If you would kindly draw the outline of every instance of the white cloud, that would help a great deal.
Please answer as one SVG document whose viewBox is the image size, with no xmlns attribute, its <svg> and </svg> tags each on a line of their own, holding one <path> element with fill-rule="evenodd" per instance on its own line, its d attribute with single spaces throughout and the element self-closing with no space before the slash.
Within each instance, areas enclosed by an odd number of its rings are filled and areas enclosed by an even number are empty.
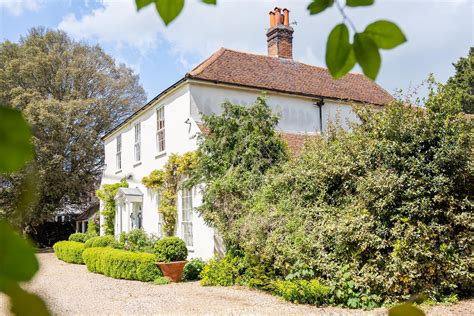
<svg viewBox="0 0 474 316">
<path fill-rule="evenodd" d="M 294 56 L 296 60 L 317 65 L 324 66 L 324 58 L 326 39 L 333 26 L 341 21 L 341 17 L 337 10 L 330 9 L 321 14 L 310 16 L 305 8 L 309 0 L 292 1 L 288 0 L 245 0 L 241 1 L 229 0 L 219 0 L 217 6 L 206 5 L 199 1 L 187 0 L 182 14 L 166 28 L 152 5 L 137 13 L 132 0 L 103 0 L 102 7 L 82 16 L 67 15 L 58 26 L 76 38 L 96 40 L 100 43 L 107 43 L 118 46 L 137 49 L 143 57 L 154 50 L 170 47 L 168 52 L 174 56 L 176 63 L 188 70 L 196 63 L 221 47 L 264 54 L 266 53 L 266 38 L 265 33 L 269 23 L 268 13 L 274 6 L 287 7 L 291 10 L 290 21 L 296 21 L 294 37 Z M 378 80 L 391 91 L 396 87 L 405 87 L 410 81 L 419 82 L 430 72 L 439 73 L 440 79 L 445 80 L 450 70 L 450 63 L 466 52 L 472 41 L 472 3 L 468 0 L 438 0 L 434 2 L 423 0 L 411 1 L 385 0 L 367 8 L 348 8 L 347 13 L 360 30 L 376 19 L 386 19 L 394 21 L 406 32 L 409 42 L 391 51 L 383 51 L 383 66 Z M 169 45 L 161 45 L 165 40 Z"/>
<path fill-rule="evenodd" d="M 156 12 L 153 7 L 146 8 L 137 13 L 135 6 L 134 1 L 128 0 L 119 1 L 115 0 L 104 0 L 102 7 L 95 9 L 89 14 L 78 17 L 72 14 L 65 16 L 57 27 L 67 32 L 76 39 L 92 39 L 102 43 L 108 43 L 113 44 L 119 47 L 126 46 L 138 49 L 141 53 L 145 54 L 149 49 L 155 49 L 158 43 L 158 39 L 157 35 L 161 27 L 155 23 L 150 22 L 156 19 Z"/>
<path fill-rule="evenodd" d="M 25 12 L 26 11 L 38 11 L 41 7 L 44 1 L 40 0 L 0 0 L 0 10 L 5 10 L 10 13 L 10 14 L 15 16 L 19 16 Z"/>
</svg>

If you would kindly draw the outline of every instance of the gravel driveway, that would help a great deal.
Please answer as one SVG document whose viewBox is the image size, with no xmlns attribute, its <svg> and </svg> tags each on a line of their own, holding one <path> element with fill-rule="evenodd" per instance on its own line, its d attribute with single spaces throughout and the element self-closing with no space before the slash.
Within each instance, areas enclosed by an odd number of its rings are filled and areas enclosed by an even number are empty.
<svg viewBox="0 0 474 316">
<path fill-rule="evenodd" d="M 317 308 L 312 306 L 291 304 L 283 301 L 278 298 L 259 291 L 251 290 L 241 287 L 203 287 L 196 282 L 192 282 L 164 285 L 156 285 L 135 281 L 119 280 L 88 272 L 85 266 L 81 265 L 68 264 L 57 260 L 53 253 L 39 253 L 38 257 L 41 265 L 40 271 L 28 287 L 32 291 L 41 295 L 47 302 L 53 313 L 61 315 L 94 315 L 171 314 L 175 315 L 198 314 L 229 314 L 233 315 L 248 314 L 291 315 L 313 314 L 326 315 L 385 315 L 385 309 L 379 309 L 369 312 L 336 308 Z M 474 310 L 474 299 L 451 306 L 438 306 L 430 311 L 429 315 L 472 315 Z M 7 314 L 7 306 L 5 297 L 0 296 L 0 314 Z"/>
</svg>

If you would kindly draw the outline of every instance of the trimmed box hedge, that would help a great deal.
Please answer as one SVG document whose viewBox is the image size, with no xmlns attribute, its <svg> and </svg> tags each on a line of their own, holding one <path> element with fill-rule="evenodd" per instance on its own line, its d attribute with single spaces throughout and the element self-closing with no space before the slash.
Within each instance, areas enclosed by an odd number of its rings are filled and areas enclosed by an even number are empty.
<svg viewBox="0 0 474 316">
<path fill-rule="evenodd" d="M 84 243 L 90 238 L 87 234 L 83 233 L 74 233 L 70 235 L 68 239 L 70 241 L 74 241 Z"/>
<path fill-rule="evenodd" d="M 137 253 L 111 248 L 87 248 L 83 253 L 83 259 L 89 271 L 106 275 L 107 276 L 119 279 L 136 280 L 147 282 L 155 280 L 158 277 L 163 276 L 160 270 L 156 265 L 156 259 L 155 255 L 146 253 Z"/>
<path fill-rule="evenodd" d="M 114 236 L 113 236 L 107 235 L 109 236 L 99 236 L 93 237 L 89 239 L 85 242 L 85 248 L 101 247 L 105 247 L 118 248 L 119 245 Z"/>
<path fill-rule="evenodd" d="M 58 259 L 70 263 L 80 264 L 84 264 L 83 257 L 82 259 L 82 254 L 84 250 L 84 243 L 73 241 L 59 241 L 53 245 L 54 252 Z"/>
</svg>

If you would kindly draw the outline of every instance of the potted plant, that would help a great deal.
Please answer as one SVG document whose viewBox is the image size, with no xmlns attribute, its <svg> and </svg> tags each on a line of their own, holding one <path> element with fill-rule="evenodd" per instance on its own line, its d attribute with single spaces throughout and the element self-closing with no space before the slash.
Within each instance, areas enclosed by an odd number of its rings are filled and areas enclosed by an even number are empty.
<svg viewBox="0 0 474 316">
<path fill-rule="evenodd" d="M 186 259 L 188 254 L 188 251 L 185 242 L 181 239 L 177 237 L 166 237 L 160 240 L 154 245 L 155 254 L 158 260 L 157 265 L 161 270 L 164 276 L 168 278 L 173 282 L 178 282 L 181 280 L 184 267 L 187 263 Z"/>
</svg>

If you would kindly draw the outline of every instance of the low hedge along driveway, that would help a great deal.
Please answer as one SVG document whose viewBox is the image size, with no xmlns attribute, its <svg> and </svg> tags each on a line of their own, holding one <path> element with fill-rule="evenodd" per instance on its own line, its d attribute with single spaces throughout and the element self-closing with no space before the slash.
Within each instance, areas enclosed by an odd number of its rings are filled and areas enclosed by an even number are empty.
<svg viewBox="0 0 474 316">
<path fill-rule="evenodd" d="M 135 253 L 127 251 L 110 248 L 89 248 L 84 250 L 82 257 L 89 271 L 103 274 L 107 276 L 119 279 L 136 280 L 147 282 L 155 280 L 158 277 L 162 276 L 162 274 L 158 267 L 155 265 L 156 261 L 155 255 L 147 253 Z"/>
</svg>

